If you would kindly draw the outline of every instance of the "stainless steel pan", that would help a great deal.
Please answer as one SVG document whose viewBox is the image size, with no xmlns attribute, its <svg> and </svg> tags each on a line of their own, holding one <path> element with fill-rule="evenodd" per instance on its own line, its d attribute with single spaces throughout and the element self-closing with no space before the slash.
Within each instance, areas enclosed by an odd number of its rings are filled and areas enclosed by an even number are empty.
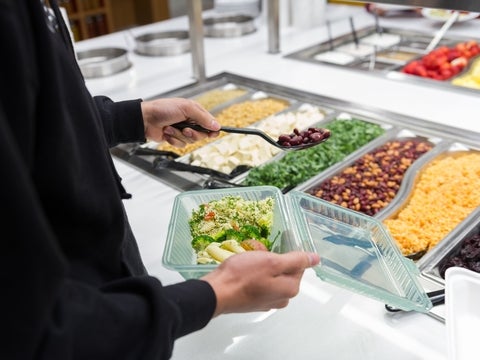
<svg viewBox="0 0 480 360">
<path fill-rule="evenodd" d="M 214 17 L 203 19 L 204 28 L 204 32 L 205 36 L 210 37 L 236 37 L 246 35 L 256 31 L 253 17 L 246 15 L 233 15 L 229 16 Z"/>
<path fill-rule="evenodd" d="M 164 32 L 160 32 L 146 33 L 135 37 L 135 51 L 137 54 L 151 56 L 173 56 L 182 54 L 188 52 L 190 48 L 189 34 L 188 31 L 166 31 Z"/>
<path fill-rule="evenodd" d="M 128 58 L 128 54 L 127 50 L 120 48 L 98 48 L 96 49 L 86 50 L 77 52 L 77 58 L 81 71 L 85 78 L 96 78 L 103 77 L 115 74 L 130 68 L 131 64 Z"/>
</svg>

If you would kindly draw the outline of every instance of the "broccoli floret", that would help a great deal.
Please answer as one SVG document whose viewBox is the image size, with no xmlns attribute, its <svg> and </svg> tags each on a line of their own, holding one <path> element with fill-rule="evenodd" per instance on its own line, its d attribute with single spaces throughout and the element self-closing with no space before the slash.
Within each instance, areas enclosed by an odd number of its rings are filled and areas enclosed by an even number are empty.
<svg viewBox="0 0 480 360">
<path fill-rule="evenodd" d="M 195 251 L 199 252 L 205 250 L 206 247 L 211 243 L 215 241 L 211 236 L 205 235 L 201 235 L 197 236 L 192 240 L 191 245 Z"/>
<path fill-rule="evenodd" d="M 259 228 L 255 226 L 251 225 L 245 225 L 241 227 L 240 231 L 243 235 L 245 240 L 246 239 L 255 239 L 263 243 L 267 248 L 269 250 L 271 249 L 272 243 L 268 240 L 269 230 L 264 229 L 263 227 Z"/>
<path fill-rule="evenodd" d="M 212 236 L 215 242 L 221 242 L 225 240 L 226 238 L 226 230 L 221 230 L 214 234 L 212 234 Z"/>
<path fill-rule="evenodd" d="M 270 234 L 270 227 L 266 225 L 262 225 L 261 227 L 260 225 L 260 232 L 261 236 L 267 238 Z"/>
<path fill-rule="evenodd" d="M 240 228 L 240 232 L 244 235 L 244 239 L 258 239 L 262 237 L 260 230 L 256 227 L 251 225 L 244 225 Z"/>
<path fill-rule="evenodd" d="M 238 231 L 233 229 L 229 229 L 225 231 L 225 240 L 235 240 L 239 242 L 240 242 L 246 238 L 244 234 L 240 231 Z"/>
</svg>

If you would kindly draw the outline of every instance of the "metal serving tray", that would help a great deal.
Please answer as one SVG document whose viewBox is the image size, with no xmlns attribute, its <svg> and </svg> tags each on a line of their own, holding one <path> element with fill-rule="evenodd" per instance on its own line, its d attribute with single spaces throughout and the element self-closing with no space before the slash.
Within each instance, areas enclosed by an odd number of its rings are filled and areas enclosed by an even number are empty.
<svg viewBox="0 0 480 360">
<path fill-rule="evenodd" d="M 472 236 L 480 234 L 480 224 L 479 220 L 480 216 L 480 207 L 474 211 L 460 224 L 440 243 L 433 249 L 425 255 L 422 259 L 418 261 L 417 265 L 423 276 L 445 287 L 446 280 L 441 274 L 441 268 L 446 260 L 455 255 L 457 255 L 464 241 Z"/>
<path fill-rule="evenodd" d="M 438 124 L 424 120 L 361 105 L 297 90 L 228 73 L 221 73 L 208 79 L 202 83 L 195 83 L 161 94 L 152 98 L 178 97 L 193 98 L 214 89 L 221 89 L 226 86 L 236 86 L 248 90 L 247 95 L 231 100 L 211 110 L 215 113 L 227 106 L 250 97 L 254 92 L 264 92 L 272 96 L 284 99 L 289 99 L 292 103 L 292 109 L 295 108 L 295 104 L 308 103 L 330 111 L 324 121 L 332 119 L 341 113 L 346 112 L 362 119 L 380 124 L 385 127 L 394 127 L 405 128 L 426 136 L 443 138 L 473 146 L 480 143 L 480 134 L 469 132 L 453 127 Z M 123 144 L 111 149 L 112 154 L 150 173 L 163 182 L 181 191 L 203 188 L 205 182 L 210 178 L 209 174 L 200 174 L 183 171 L 171 171 L 167 169 L 154 168 L 154 161 L 161 156 L 158 154 L 136 155 L 136 151 L 141 144 Z M 235 176 L 228 176 L 223 178 L 238 184 L 242 180 L 241 175 L 236 174 Z"/>
<path fill-rule="evenodd" d="M 229 173 L 238 168 L 230 169 L 238 163 L 239 166 L 245 166 L 245 170 L 253 166 L 259 166 L 271 160 L 276 158 L 282 154 L 281 150 L 271 145 L 260 137 L 252 137 L 245 139 L 247 135 L 231 134 L 223 137 L 189 153 L 176 160 L 189 164 L 202 163 L 206 166 L 227 173 Z M 301 130 L 311 127 L 316 127 L 326 119 L 331 110 L 309 104 L 296 102 L 284 110 L 256 122 L 246 127 L 257 128 L 275 138 L 282 134 L 293 132 L 293 126 Z M 311 117 L 309 122 L 303 118 L 303 122 L 296 119 L 296 125 L 292 123 L 296 114 L 316 114 L 319 118 Z M 283 126 L 279 126 L 278 122 L 287 118 L 287 122 Z M 254 151 L 249 150 L 249 146 L 254 147 Z M 210 162 L 208 166 L 208 161 L 214 159 L 215 163 Z M 300 128 L 299 122 L 305 126 Z M 276 133 L 273 136 L 271 132 Z M 231 159 L 232 155 L 235 159 Z"/>
<path fill-rule="evenodd" d="M 317 127 L 328 127 L 328 124 L 338 119 L 344 119 L 353 118 L 358 119 L 365 123 L 378 125 L 387 133 L 382 135 L 377 138 L 370 141 L 369 143 L 365 144 L 344 157 L 340 164 L 350 159 L 354 159 L 373 143 L 382 142 L 389 132 L 394 130 L 393 129 L 392 125 L 386 122 L 382 122 L 380 118 L 371 117 L 359 115 L 355 113 L 342 111 L 335 111 L 327 116 L 324 120 L 316 124 Z M 232 182 L 243 185 L 249 173 L 247 172 L 237 176 Z M 295 185 L 291 184 L 281 189 L 285 193 L 291 190 L 300 188 L 307 181 Z M 287 153 L 283 152 L 266 163 L 282 161 L 282 159 Z M 320 174 L 337 165 L 337 163 L 320 172 Z M 288 170 L 291 172 L 297 170 L 295 166 Z M 317 173 L 311 177 L 318 176 L 318 173 Z"/>
<path fill-rule="evenodd" d="M 246 127 L 251 126 L 260 121 L 266 117 L 280 113 L 286 109 L 290 109 L 296 106 L 297 100 L 296 99 L 283 96 L 265 91 L 248 91 L 246 94 L 221 104 L 211 109 L 210 112 L 225 125 L 237 127 Z M 188 145 L 184 148 L 178 149 L 179 155 L 187 155 L 201 147 L 205 147 L 216 139 L 208 139 L 208 141 L 204 141 L 197 144 Z M 165 149 L 165 146 L 175 152 L 176 149 L 168 145 L 164 146 L 160 145 L 158 149 Z M 217 139 L 225 137 L 226 133 L 221 133 Z"/>
<path fill-rule="evenodd" d="M 296 188 L 296 190 L 305 192 L 314 195 L 313 192 L 324 182 L 335 176 L 339 175 L 354 164 L 358 160 L 371 153 L 385 144 L 390 142 L 397 141 L 409 140 L 428 143 L 433 147 L 430 150 L 422 155 L 411 164 L 405 172 L 400 187 L 391 202 L 372 216 L 381 219 L 385 217 L 383 214 L 387 214 L 390 208 L 395 207 L 398 200 L 403 198 L 405 193 L 409 192 L 410 183 L 409 178 L 416 174 L 417 168 L 445 149 L 444 141 L 437 137 L 427 137 L 422 135 L 417 132 L 413 132 L 407 129 L 402 129 L 395 127 L 380 137 L 373 141 L 367 146 L 353 154 L 341 162 L 331 167 L 325 171 Z"/>
<path fill-rule="evenodd" d="M 381 27 L 382 34 L 400 37 L 398 43 L 383 47 L 374 47 L 369 54 L 359 54 L 353 55 L 347 50 L 339 51 L 343 47 L 350 47 L 354 49 L 355 41 L 352 33 L 345 34 L 324 42 L 316 44 L 292 53 L 285 55 L 285 58 L 357 71 L 368 72 L 373 75 L 394 80 L 415 83 L 433 87 L 478 94 L 479 89 L 470 88 L 452 84 L 451 81 L 467 72 L 474 60 L 470 59 L 469 64 L 463 71 L 450 79 L 441 81 L 403 73 L 401 70 L 407 63 L 428 53 L 426 49 L 432 39 L 431 34 L 401 29 Z M 472 40 L 480 42 L 480 40 L 475 38 L 450 35 L 442 38 L 437 46 L 452 46 L 457 43 Z M 361 47 L 363 40 L 370 36 L 377 34 L 378 29 L 372 26 L 356 30 L 357 38 Z M 404 55 L 411 52 L 411 58 L 407 59 L 395 55 Z M 337 55 L 332 59 L 332 50 Z M 341 59 L 338 54 L 342 54 Z"/>
<path fill-rule="evenodd" d="M 376 217 L 382 220 L 392 217 L 401 210 L 402 206 L 407 203 L 409 195 L 411 194 L 414 189 L 416 181 L 416 176 L 421 173 L 422 169 L 429 165 L 432 161 L 437 160 L 452 154 L 468 151 L 478 151 L 478 145 L 471 144 L 467 146 L 465 143 L 454 142 L 448 139 L 448 137 L 445 137 L 439 141 L 435 148 L 423 156 L 413 164 L 409 169 L 409 174 L 405 178 L 397 197 L 392 205 L 383 211 L 378 213 Z"/>
<path fill-rule="evenodd" d="M 404 182 L 394 202 L 383 211 L 378 213 L 376 217 L 380 220 L 384 220 L 395 217 L 399 213 L 410 203 L 410 199 L 415 190 L 416 184 L 424 169 L 429 166 L 432 162 L 450 157 L 454 158 L 458 155 L 473 154 L 480 154 L 478 147 L 472 146 L 466 146 L 464 144 L 447 140 L 442 140 L 436 147 L 416 162 L 409 168 L 408 175 L 405 176 Z M 432 252 L 435 254 L 439 251 L 438 247 L 442 248 L 444 242 L 448 242 L 451 237 L 455 237 L 459 228 L 463 228 L 463 224 L 470 215 L 470 213 L 466 218 L 457 223 L 443 239 L 436 245 L 427 251 L 420 259 L 418 263 L 419 265 L 429 261 Z M 443 212 L 440 216 L 434 220 L 438 221 L 442 221 Z M 426 266 L 422 264 L 422 269 Z M 437 255 L 433 255 L 435 259 Z M 476 209 L 471 212 L 476 212 Z"/>
<path fill-rule="evenodd" d="M 435 161 L 439 161 L 449 157 L 453 158 L 471 153 L 479 155 L 478 147 L 470 146 L 466 146 L 460 143 L 447 140 L 443 140 L 431 151 L 412 165 L 398 194 L 394 202 L 376 217 L 383 221 L 397 216 L 404 208 L 410 204 L 411 197 L 415 194 L 415 190 L 417 183 L 425 168 Z M 435 222 L 441 222 L 444 217 L 442 208 L 442 213 L 435 218 Z M 425 249 L 427 254 L 436 249 L 439 243 L 432 248 Z M 451 233 L 459 226 L 461 226 L 463 219 L 450 230 Z M 424 231 L 427 231 L 428 226 L 426 223 Z M 424 214 L 428 209 L 422 209 Z M 449 236 L 448 234 L 441 242 Z M 420 261 L 424 260 L 422 255 Z M 446 172 L 451 172 L 449 168 Z M 453 202 L 452 206 L 456 206 Z"/>
</svg>

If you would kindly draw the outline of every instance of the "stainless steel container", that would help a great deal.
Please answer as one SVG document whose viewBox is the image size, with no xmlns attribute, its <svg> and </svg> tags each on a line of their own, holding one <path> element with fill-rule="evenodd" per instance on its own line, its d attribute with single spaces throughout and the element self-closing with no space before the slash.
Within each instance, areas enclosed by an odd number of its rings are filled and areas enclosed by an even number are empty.
<svg viewBox="0 0 480 360">
<path fill-rule="evenodd" d="M 256 27 L 254 23 L 254 18 L 250 16 L 244 15 L 233 15 L 229 16 L 213 17 L 204 19 L 204 32 L 205 36 L 212 37 L 236 37 L 245 35 L 256 31 Z"/>
<path fill-rule="evenodd" d="M 417 264 L 422 275 L 423 276 L 444 286 L 445 284 L 445 279 L 442 274 L 445 270 L 447 260 L 455 256 L 458 256 L 465 240 L 474 236 L 480 234 L 480 224 L 479 220 L 480 212 L 480 207 L 478 207 L 460 224 L 451 232 L 436 246 L 423 257 Z M 471 257 L 473 261 L 474 256 Z"/>
<path fill-rule="evenodd" d="M 190 51 L 189 31 L 166 31 L 162 32 L 146 33 L 135 37 L 135 41 L 136 47 L 135 51 L 137 54 L 149 56 L 173 56 L 182 54 Z"/>
<path fill-rule="evenodd" d="M 127 50 L 120 48 L 98 48 L 96 49 L 86 50 L 77 52 L 77 58 L 81 71 L 85 78 L 98 78 L 112 75 L 124 71 L 131 67 L 131 64 L 128 58 L 128 54 Z"/>
</svg>

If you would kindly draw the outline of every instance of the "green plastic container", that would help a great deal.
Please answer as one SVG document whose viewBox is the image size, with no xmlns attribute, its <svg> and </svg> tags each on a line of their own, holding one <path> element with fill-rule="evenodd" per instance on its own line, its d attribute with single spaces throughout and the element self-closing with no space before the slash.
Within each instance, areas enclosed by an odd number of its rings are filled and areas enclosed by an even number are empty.
<svg viewBox="0 0 480 360">
<path fill-rule="evenodd" d="M 333 204 L 300 191 L 292 191 L 285 195 L 276 187 L 268 186 L 257 186 L 222 189 L 198 190 L 181 193 L 175 199 L 167 236 L 165 250 L 163 256 L 163 263 L 167 268 L 178 271 L 185 279 L 198 278 L 215 269 L 218 265 L 196 265 L 196 255 L 190 244 L 192 239 L 188 222 L 193 210 L 198 208 L 201 204 L 230 195 L 240 195 L 246 200 L 260 200 L 270 196 L 275 199 L 274 220 L 271 235 L 271 241 L 279 234 L 272 248 L 273 252 L 282 253 L 294 250 L 316 251 L 322 260 L 314 269 L 318 277 L 322 280 L 378 300 L 391 306 L 407 311 L 428 312 L 432 307 L 432 303 L 418 280 L 419 271 L 413 261 L 404 257 L 387 231 L 379 221 L 373 218 Z"/>
</svg>

